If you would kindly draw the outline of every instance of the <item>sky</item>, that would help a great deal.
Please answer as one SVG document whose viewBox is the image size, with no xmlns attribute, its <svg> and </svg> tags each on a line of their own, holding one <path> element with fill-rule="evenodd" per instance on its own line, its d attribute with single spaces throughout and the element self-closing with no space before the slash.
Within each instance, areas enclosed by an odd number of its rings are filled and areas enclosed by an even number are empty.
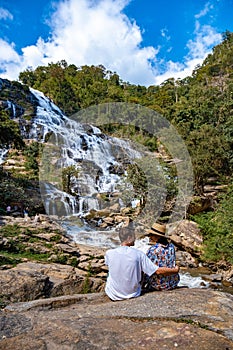
<svg viewBox="0 0 233 350">
<path fill-rule="evenodd" d="M 33 69 L 63 60 L 78 67 L 85 65 L 103 65 L 106 69 L 117 73 L 122 80 L 132 84 L 148 86 L 153 85 L 158 85 L 170 78 L 181 79 L 192 74 L 193 69 L 203 62 L 206 56 L 212 52 L 212 48 L 222 41 L 222 33 L 228 30 L 233 32 L 233 0 L 87 0 L 0 0 L 0 77 L 12 80 L 18 80 L 19 73 L 29 68 Z"/>
</svg>

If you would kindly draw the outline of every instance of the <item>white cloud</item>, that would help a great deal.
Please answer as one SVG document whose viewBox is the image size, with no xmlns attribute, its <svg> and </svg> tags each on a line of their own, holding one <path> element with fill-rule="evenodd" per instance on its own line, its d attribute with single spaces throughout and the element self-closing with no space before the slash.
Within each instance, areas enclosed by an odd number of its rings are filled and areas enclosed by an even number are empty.
<svg viewBox="0 0 233 350">
<path fill-rule="evenodd" d="M 213 46 L 214 46 L 221 42 L 222 38 L 221 34 L 216 32 L 214 28 L 208 25 L 201 26 L 197 20 L 195 26 L 195 30 L 194 34 L 195 36 L 193 40 L 189 40 L 186 45 L 189 51 L 186 57 L 184 57 L 184 61 L 183 63 L 168 61 L 166 64 L 165 72 L 158 75 L 155 79 L 155 84 L 159 84 L 163 82 L 167 79 L 174 77 L 176 79 L 182 79 L 186 77 L 191 75 L 193 71 L 196 66 L 202 64 L 203 61 L 211 51 Z"/>
<path fill-rule="evenodd" d="M 222 37 L 221 34 L 217 33 L 211 26 L 207 25 L 201 26 L 201 28 L 198 24 L 198 29 L 195 34 L 196 34 L 195 40 L 189 40 L 187 44 L 187 46 L 189 49 L 189 56 L 193 58 L 197 58 L 202 59 L 206 56 L 206 54 L 210 52 L 210 48 L 220 42 Z"/>
<path fill-rule="evenodd" d="M 21 63 L 18 67 L 18 73 L 31 65 L 34 69 L 37 65 L 43 65 L 52 62 L 56 62 L 63 59 L 78 66 L 83 65 L 95 65 L 102 64 L 108 69 L 115 71 L 120 75 L 122 79 L 140 84 L 147 84 L 153 80 L 153 70 L 150 63 L 156 60 L 157 50 L 151 46 L 145 47 L 141 47 L 142 41 L 142 36 L 141 31 L 136 22 L 130 20 L 123 12 L 124 8 L 131 0 L 103 0 L 99 1 L 87 0 L 66 0 L 58 3 L 55 11 L 49 22 L 51 29 L 51 37 L 46 41 L 39 39 L 36 44 L 22 49 L 23 53 Z M 8 68 L 4 75 L 12 78 L 12 73 Z M 19 64 L 18 59 L 16 64 Z"/>
<path fill-rule="evenodd" d="M 194 39 L 190 39 L 187 43 L 186 46 L 188 50 L 188 54 L 184 58 L 182 63 L 170 61 L 166 62 L 165 67 L 162 74 L 158 74 L 155 79 L 155 84 L 160 84 L 169 78 L 182 79 L 186 77 L 191 75 L 193 71 L 198 65 L 202 64 L 203 61 L 211 51 L 212 47 L 220 43 L 222 39 L 222 35 L 209 25 L 202 25 L 198 19 L 207 15 L 215 7 L 209 2 L 207 2 L 202 10 L 198 14 L 194 15 L 195 21 Z M 158 71 L 159 73 L 159 66 Z"/>
<path fill-rule="evenodd" d="M 6 9 L 0 7 L 0 20 L 4 19 L 2 20 L 4 20 L 8 19 L 13 20 L 13 15 Z"/>
<path fill-rule="evenodd" d="M 71 0 L 60 4 L 50 23 L 53 29 L 52 41 L 45 43 L 45 52 L 47 57 L 47 61 L 64 59 L 77 65 L 90 64 L 98 65 L 103 64 L 106 68 L 117 71 L 122 78 L 131 81 L 133 78 L 142 84 L 152 79 L 153 75 L 149 60 L 154 60 L 157 51 L 152 47 L 147 47 L 141 48 L 142 38 L 140 29 L 135 22 L 131 22 L 128 17 L 121 12 L 129 1 L 104 0 L 96 2 L 84 0 L 77 1 Z"/>
<path fill-rule="evenodd" d="M 19 57 L 15 51 L 14 46 L 14 44 L 9 44 L 5 41 L 1 39 L 0 40 L 0 44 L 1 50 L 0 61 L 3 62 L 18 61 L 19 63 Z"/>
<path fill-rule="evenodd" d="M 58 3 L 48 23 L 51 29 L 51 36 L 46 40 L 39 38 L 35 44 L 22 48 L 22 55 L 18 55 L 14 49 L 14 45 L 0 39 L 0 71 L 4 72 L 1 76 L 10 79 L 17 79 L 19 73 L 29 67 L 35 68 L 39 65 L 46 65 L 51 62 L 55 62 L 65 59 L 69 64 L 82 65 L 103 65 L 107 68 L 118 73 L 123 80 L 135 84 L 148 85 L 159 84 L 169 78 L 183 78 L 191 74 L 196 65 L 200 64 L 210 51 L 212 47 L 221 41 L 221 35 L 208 25 L 202 26 L 196 19 L 194 39 L 187 42 L 188 55 L 184 58 L 182 63 L 169 61 L 162 64 L 156 59 L 160 48 L 149 46 L 143 47 L 142 31 L 136 23 L 128 18 L 122 11 L 131 0 L 63 0 Z M 211 6 L 208 2 L 205 7 L 195 18 L 200 18 L 210 10 Z M 161 35 L 169 42 L 170 38 L 166 29 L 161 29 Z"/>
<path fill-rule="evenodd" d="M 10 44 L 5 41 L 1 39 L 0 40 L 0 49 L 1 53 L 0 58 L 0 71 L 7 71 L 11 72 L 13 80 L 16 76 L 17 78 L 18 70 L 19 65 L 20 67 L 21 61 L 20 56 L 17 54 L 14 48 L 14 44 Z M 3 78 L 5 77 L 9 79 L 8 73 L 7 75 L 3 74 Z"/>
<path fill-rule="evenodd" d="M 168 41 L 172 38 L 168 35 L 168 31 L 167 28 L 163 28 L 161 31 L 161 36 L 167 40 Z"/>
<path fill-rule="evenodd" d="M 205 16 L 209 11 L 213 9 L 213 5 L 208 2 L 207 2 L 204 7 L 199 13 L 195 15 L 196 16 L 194 17 L 198 19 Z"/>
</svg>

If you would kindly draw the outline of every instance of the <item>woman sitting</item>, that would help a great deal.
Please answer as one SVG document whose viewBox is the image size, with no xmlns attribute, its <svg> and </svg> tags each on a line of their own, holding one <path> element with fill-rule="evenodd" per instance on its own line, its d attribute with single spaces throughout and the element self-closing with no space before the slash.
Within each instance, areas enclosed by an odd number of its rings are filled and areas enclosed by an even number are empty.
<svg viewBox="0 0 233 350">
<path fill-rule="evenodd" d="M 175 248 L 173 243 L 169 242 L 165 235 L 166 230 L 166 226 L 154 223 L 150 230 L 146 230 L 149 235 L 150 241 L 153 245 L 149 248 L 146 254 L 155 265 L 159 267 L 167 267 L 172 268 L 176 266 L 176 259 Z M 143 288 L 146 292 L 148 291 L 161 290 L 170 290 L 176 288 L 180 280 L 179 274 L 177 273 L 169 276 L 159 275 L 154 274 L 150 277 L 146 275 L 144 277 Z"/>
</svg>

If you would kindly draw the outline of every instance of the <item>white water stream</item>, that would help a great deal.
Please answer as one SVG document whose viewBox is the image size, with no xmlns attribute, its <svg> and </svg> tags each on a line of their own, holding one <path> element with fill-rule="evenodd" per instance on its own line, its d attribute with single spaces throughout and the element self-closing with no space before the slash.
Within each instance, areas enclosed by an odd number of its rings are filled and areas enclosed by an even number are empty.
<svg viewBox="0 0 233 350">
<path fill-rule="evenodd" d="M 40 104 L 37 108 L 37 113 L 32 126 L 30 137 L 39 141 L 45 141 L 48 133 L 53 133 L 46 144 L 40 169 L 41 192 L 47 213 L 54 215 L 56 211 L 58 216 L 64 216 L 74 214 L 82 216 L 91 209 L 100 209 L 96 194 L 107 193 L 112 193 L 118 190 L 118 186 L 122 186 L 122 179 L 124 178 L 124 170 L 118 160 L 119 158 L 129 162 L 141 157 L 140 152 L 132 148 L 129 142 L 104 135 L 98 128 L 81 124 L 64 116 L 60 110 L 47 98 L 42 93 L 31 89 L 32 93 L 36 96 Z M 78 172 L 77 179 L 74 175 L 71 179 L 74 193 L 69 195 L 63 191 L 62 184 L 62 170 L 73 165 Z M 122 168 L 123 176 L 119 176 L 116 170 L 118 168 Z"/>
<path fill-rule="evenodd" d="M 8 149 L 6 148 L 2 148 L 4 149 L 0 149 L 0 166 L 3 162 L 4 163 L 6 156 L 8 152 Z"/>
</svg>

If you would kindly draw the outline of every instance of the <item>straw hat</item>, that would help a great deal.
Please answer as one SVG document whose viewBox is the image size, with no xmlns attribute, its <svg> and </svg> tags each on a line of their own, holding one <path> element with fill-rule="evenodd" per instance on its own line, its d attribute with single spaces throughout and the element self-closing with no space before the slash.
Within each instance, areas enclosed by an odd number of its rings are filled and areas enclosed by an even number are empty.
<svg viewBox="0 0 233 350">
<path fill-rule="evenodd" d="M 166 227 L 165 225 L 157 224 L 159 223 L 154 223 L 151 227 L 150 229 L 146 230 L 147 233 L 157 235 L 155 236 L 160 236 L 165 237 Z"/>
</svg>

